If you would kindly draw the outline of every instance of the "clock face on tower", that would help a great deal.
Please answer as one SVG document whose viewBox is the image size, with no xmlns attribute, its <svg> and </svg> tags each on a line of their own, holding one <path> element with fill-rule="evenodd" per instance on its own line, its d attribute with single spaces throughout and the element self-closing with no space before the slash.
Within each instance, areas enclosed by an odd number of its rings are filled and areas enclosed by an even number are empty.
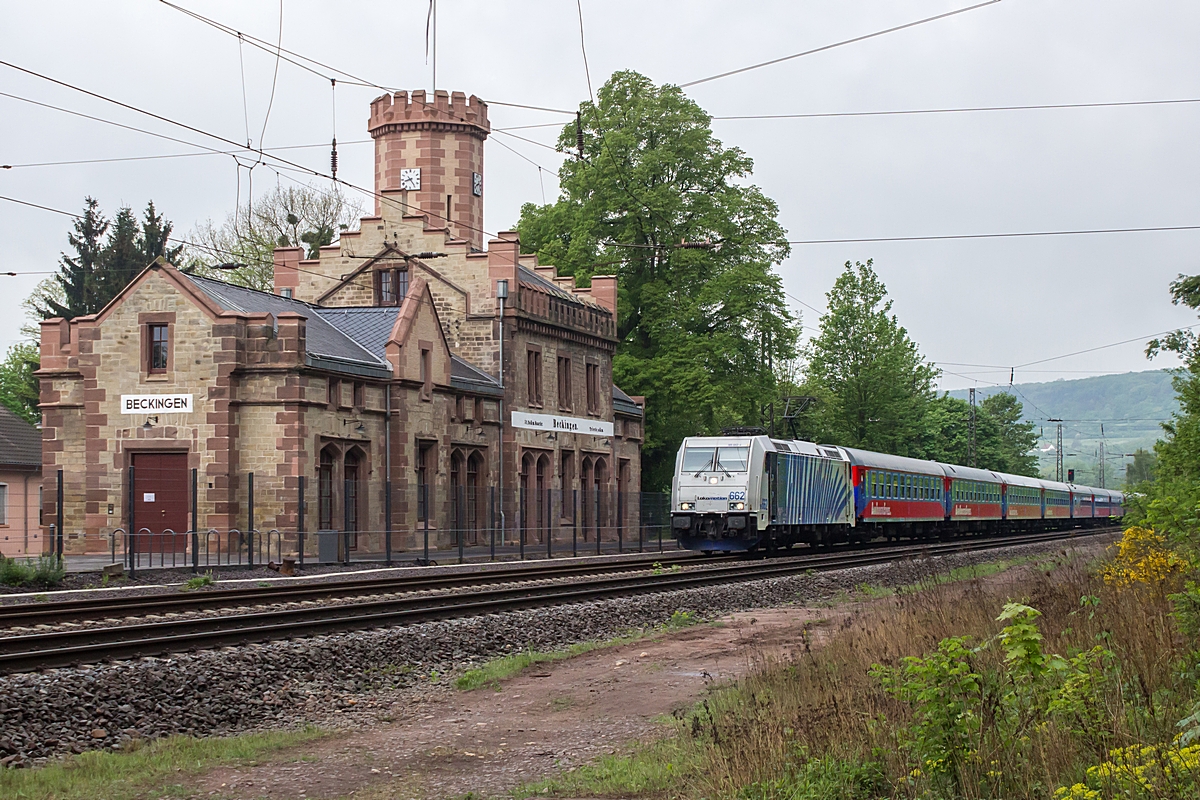
<svg viewBox="0 0 1200 800">
<path fill-rule="evenodd" d="M 479 197 L 482 193 L 482 174 L 472 172 L 472 189 L 473 195 Z"/>
<path fill-rule="evenodd" d="M 400 175 L 400 188 L 403 190 L 420 190 L 421 186 L 421 172 L 420 168 L 411 168 L 409 169 L 402 169 Z"/>
</svg>

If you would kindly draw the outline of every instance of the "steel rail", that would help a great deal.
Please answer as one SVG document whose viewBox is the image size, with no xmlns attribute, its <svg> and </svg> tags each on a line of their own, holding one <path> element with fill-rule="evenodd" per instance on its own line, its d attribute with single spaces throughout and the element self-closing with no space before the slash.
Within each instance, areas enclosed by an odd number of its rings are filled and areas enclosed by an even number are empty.
<svg viewBox="0 0 1200 800">
<path fill-rule="evenodd" d="M 110 627 L 95 627 L 0 638 L 0 674 L 205 649 L 223 646 L 352 631 L 531 608 L 788 576 L 811 570 L 822 571 L 1073 538 L 1113 532 L 1113 528 L 1098 528 L 1009 537 L 960 540 L 955 542 L 842 553 L 827 553 L 783 560 L 753 562 L 648 576 L 598 576 L 591 580 L 543 586 L 501 586 L 453 595 L 391 598 L 360 603 L 321 606 Z"/>
<path fill-rule="evenodd" d="M 0 607 L 0 627 L 29 627 L 51 623 L 164 614 L 220 608 L 331 599 L 397 592 L 412 592 L 521 581 L 557 579 L 579 575 L 602 574 L 650 569 L 654 563 L 669 564 L 692 562 L 714 563 L 714 559 L 705 559 L 697 554 L 687 551 L 661 554 L 634 561 L 607 564 L 592 563 L 533 566 L 493 570 L 482 572 L 424 576 L 394 576 L 382 578 L 287 584 L 267 587 L 249 587 L 187 593 L 126 596 L 44 602 L 24 602 Z M 732 557 L 715 561 L 741 560 Z"/>
</svg>

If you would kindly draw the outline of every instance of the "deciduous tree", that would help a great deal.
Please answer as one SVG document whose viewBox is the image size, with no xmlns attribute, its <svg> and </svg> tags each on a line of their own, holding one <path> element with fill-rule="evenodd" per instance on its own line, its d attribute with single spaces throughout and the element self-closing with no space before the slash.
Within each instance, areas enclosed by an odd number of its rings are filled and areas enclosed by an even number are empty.
<svg viewBox="0 0 1200 800">
<path fill-rule="evenodd" d="M 763 424 L 768 403 L 777 398 L 777 365 L 794 356 L 799 321 L 787 309 L 779 276 L 773 269 L 789 253 L 775 203 L 749 182 L 753 163 L 742 150 L 725 146 L 712 135 L 709 115 L 675 86 L 657 86 L 635 71 L 616 72 L 598 92 L 596 103 L 581 103 L 583 158 L 566 160 L 560 172 L 561 197 L 552 205 L 524 205 L 518 226 L 523 248 L 586 286 L 594 274 L 615 273 L 619 278 L 618 350 L 614 359 L 614 380 L 628 392 L 647 396 L 646 442 L 643 452 L 643 486 L 656 489 L 666 488 L 679 444 L 684 436 L 718 432 L 722 426 Z M 579 140 L 573 122 L 559 136 L 559 150 L 574 151 Z"/>
<path fill-rule="evenodd" d="M 922 435 L 934 393 L 933 384 L 940 371 L 922 357 L 918 347 L 898 321 L 884 285 L 870 261 L 847 264 L 828 295 L 828 312 L 820 318 L 820 332 L 806 346 L 808 381 L 824 390 L 826 398 L 820 409 L 823 431 L 830 442 L 888 453 L 921 457 L 923 453 Z"/>
<path fill-rule="evenodd" d="M 320 247 L 332 243 L 338 233 L 356 225 L 363 211 L 361 203 L 350 200 L 336 189 L 322 190 L 315 187 L 278 187 L 256 198 L 250 206 L 231 213 L 220 226 L 210 220 L 196 227 L 188 239 L 196 244 L 189 249 L 188 270 L 252 288 L 269 291 L 273 288 L 273 252 L 276 247 L 304 246 L 307 258 L 317 258 Z M 243 264 L 239 268 L 217 270 L 216 265 Z"/>
<path fill-rule="evenodd" d="M 38 408 L 39 398 L 39 380 L 32 375 L 39 367 L 39 356 L 38 347 L 31 343 L 18 343 L 10 348 L 0 363 L 0 403 L 32 424 L 40 422 L 41 414 Z"/>
</svg>

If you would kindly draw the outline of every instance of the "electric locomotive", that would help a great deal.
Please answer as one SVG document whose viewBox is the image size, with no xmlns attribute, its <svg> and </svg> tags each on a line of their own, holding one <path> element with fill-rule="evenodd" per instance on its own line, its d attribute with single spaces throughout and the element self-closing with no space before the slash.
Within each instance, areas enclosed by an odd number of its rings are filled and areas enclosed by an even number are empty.
<svg viewBox="0 0 1200 800">
<path fill-rule="evenodd" d="M 706 552 L 752 551 L 764 546 L 785 547 L 799 543 L 820 544 L 885 537 L 893 539 L 964 533 L 1033 531 L 1101 524 L 1103 520 L 1123 514 L 1123 495 L 1116 491 L 1073 485 L 937 462 L 794 440 L 777 440 L 762 434 L 686 438 L 678 453 L 672 487 L 672 527 L 681 547 Z"/>
</svg>

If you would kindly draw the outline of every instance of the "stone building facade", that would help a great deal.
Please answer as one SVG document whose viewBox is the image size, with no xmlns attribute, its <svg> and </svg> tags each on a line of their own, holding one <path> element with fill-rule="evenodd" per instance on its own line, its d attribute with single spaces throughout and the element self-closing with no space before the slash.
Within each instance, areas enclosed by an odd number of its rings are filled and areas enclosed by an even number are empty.
<svg viewBox="0 0 1200 800">
<path fill-rule="evenodd" d="M 612 357 L 616 343 L 616 278 L 597 275 L 585 289 L 521 252 L 515 232 L 486 237 L 482 228 L 483 145 L 489 132 L 485 105 L 475 97 L 414 91 L 374 100 L 368 127 L 376 143 L 376 213 L 309 260 L 300 248 L 276 249 L 274 293 L 260 292 L 193 275 L 162 262 L 150 266 L 98 315 L 42 323 L 43 452 L 47 475 L 64 470 L 66 549 L 98 549 L 114 530 L 147 530 L 153 549 L 179 548 L 178 531 L 279 531 L 291 542 L 296 530 L 352 530 L 351 548 L 377 553 L 386 535 L 396 549 L 416 546 L 429 529 L 433 547 L 480 543 L 502 525 L 501 543 L 522 534 L 531 546 L 576 535 L 627 536 L 637 523 L 643 407 L 612 384 Z"/>
</svg>

